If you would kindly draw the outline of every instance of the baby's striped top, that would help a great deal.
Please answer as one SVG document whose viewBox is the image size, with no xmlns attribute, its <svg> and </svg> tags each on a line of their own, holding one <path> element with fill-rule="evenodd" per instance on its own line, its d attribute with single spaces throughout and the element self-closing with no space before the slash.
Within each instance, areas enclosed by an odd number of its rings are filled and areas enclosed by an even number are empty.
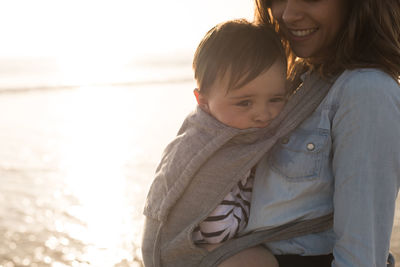
<svg viewBox="0 0 400 267">
<path fill-rule="evenodd" d="M 193 234 L 193 239 L 195 243 L 202 243 L 215 244 L 224 242 L 227 240 L 232 238 L 242 231 L 247 225 L 249 216 L 251 197 L 254 179 L 255 167 L 252 170 L 248 172 L 244 178 L 238 182 L 235 186 L 225 197 L 221 203 L 217 206 L 215 210 L 210 213 L 208 217 L 195 228 Z"/>
</svg>

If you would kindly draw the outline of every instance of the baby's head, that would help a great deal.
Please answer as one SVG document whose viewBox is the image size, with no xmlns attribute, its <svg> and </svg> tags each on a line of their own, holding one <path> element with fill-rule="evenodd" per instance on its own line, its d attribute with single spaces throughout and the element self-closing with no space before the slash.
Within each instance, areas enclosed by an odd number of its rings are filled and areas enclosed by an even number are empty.
<svg viewBox="0 0 400 267">
<path fill-rule="evenodd" d="M 219 24 L 210 30 L 200 43 L 195 53 L 193 64 L 194 74 L 198 88 L 194 89 L 199 106 L 221 122 L 231 127 L 242 129 L 251 128 L 260 128 L 265 127 L 279 114 L 286 102 L 287 97 L 286 80 L 286 57 L 279 38 L 274 29 L 264 25 L 255 25 L 245 20 L 235 20 Z"/>
</svg>

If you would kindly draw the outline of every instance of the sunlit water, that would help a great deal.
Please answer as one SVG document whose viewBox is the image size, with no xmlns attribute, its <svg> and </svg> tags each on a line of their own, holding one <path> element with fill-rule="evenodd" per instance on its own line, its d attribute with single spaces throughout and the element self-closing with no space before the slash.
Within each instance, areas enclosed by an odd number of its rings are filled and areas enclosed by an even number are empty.
<svg viewBox="0 0 400 267">
<path fill-rule="evenodd" d="M 193 84 L 189 82 L 158 85 L 145 85 L 134 87 L 90 87 L 65 90 L 37 91 L 25 93 L 0 93 L 0 200 L 2 204 L 0 208 L 0 267 L 23 266 L 139 266 L 140 256 L 138 249 L 143 222 L 142 211 L 145 197 L 163 148 L 176 133 L 183 118 L 195 106 L 192 94 Z"/>
</svg>

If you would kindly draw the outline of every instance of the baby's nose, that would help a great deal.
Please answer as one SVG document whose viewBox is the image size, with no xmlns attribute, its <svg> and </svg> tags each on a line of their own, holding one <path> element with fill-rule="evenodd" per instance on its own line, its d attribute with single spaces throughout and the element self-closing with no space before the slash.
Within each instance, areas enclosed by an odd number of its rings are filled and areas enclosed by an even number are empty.
<svg viewBox="0 0 400 267">
<path fill-rule="evenodd" d="M 262 108 L 255 113 L 254 117 L 254 121 L 256 121 L 258 123 L 265 123 L 272 119 L 273 118 L 273 114 L 267 109 L 269 108 Z"/>
</svg>

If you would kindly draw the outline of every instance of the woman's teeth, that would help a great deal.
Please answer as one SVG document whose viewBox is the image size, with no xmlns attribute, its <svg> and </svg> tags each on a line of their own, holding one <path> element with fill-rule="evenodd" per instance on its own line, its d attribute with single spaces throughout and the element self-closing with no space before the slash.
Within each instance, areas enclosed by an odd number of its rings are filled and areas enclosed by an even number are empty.
<svg viewBox="0 0 400 267">
<path fill-rule="evenodd" d="M 313 28 L 315 29 L 299 30 L 290 30 L 291 34 L 297 37 L 304 37 L 308 35 L 309 35 L 317 30 L 317 28 Z"/>
</svg>

